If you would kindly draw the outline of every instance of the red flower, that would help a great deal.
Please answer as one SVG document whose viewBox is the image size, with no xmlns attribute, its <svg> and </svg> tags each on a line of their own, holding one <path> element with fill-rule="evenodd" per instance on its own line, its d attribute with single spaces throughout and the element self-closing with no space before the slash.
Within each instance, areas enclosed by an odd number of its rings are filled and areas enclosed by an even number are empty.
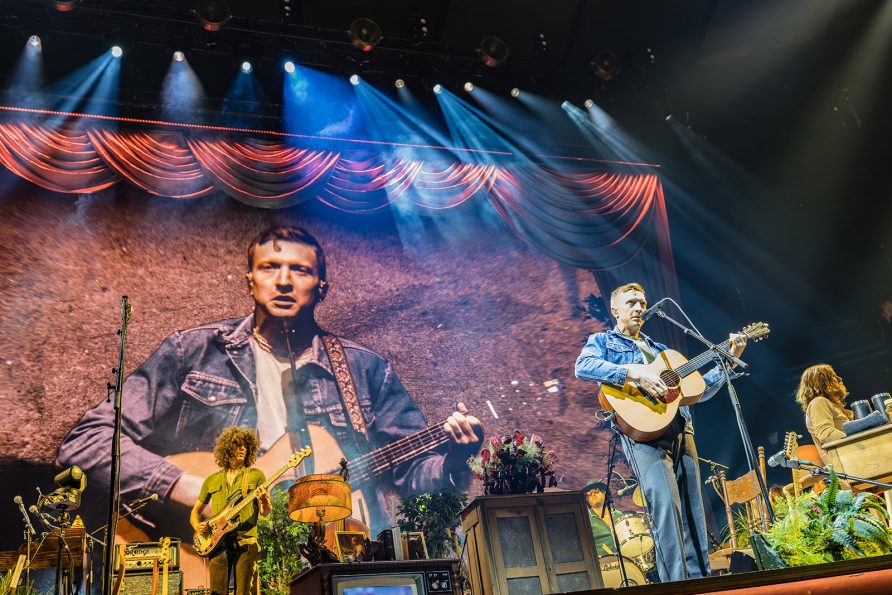
<svg viewBox="0 0 892 595">
<path fill-rule="evenodd" d="M 494 447 L 498 448 L 502 443 L 502 442 L 501 438 L 497 437 L 493 437 L 490 442 L 490 444 Z"/>
<path fill-rule="evenodd" d="M 513 439 L 516 445 L 518 446 L 522 446 L 523 444 L 524 439 L 524 435 L 518 431 L 515 431 L 513 435 Z"/>
<path fill-rule="evenodd" d="M 480 456 L 481 456 L 482 463 L 485 465 L 487 464 L 490 458 L 490 454 L 491 454 L 489 449 L 483 449 Z"/>
</svg>

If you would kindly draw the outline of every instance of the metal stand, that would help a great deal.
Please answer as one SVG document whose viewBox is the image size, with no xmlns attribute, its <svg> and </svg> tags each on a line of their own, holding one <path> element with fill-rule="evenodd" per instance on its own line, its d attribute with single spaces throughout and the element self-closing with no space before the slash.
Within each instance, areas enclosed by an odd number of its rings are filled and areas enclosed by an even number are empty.
<svg viewBox="0 0 892 595">
<path fill-rule="evenodd" d="M 731 363 L 745 369 L 749 366 L 719 345 L 714 344 L 701 335 L 698 331 L 690 328 L 668 316 L 662 309 L 657 309 L 656 314 L 682 330 L 685 335 L 692 337 L 707 346 L 715 355 L 723 371 L 727 388 L 735 414 L 736 420 L 749 469 L 756 478 L 765 504 L 769 519 L 773 523 L 775 519 L 765 483 L 761 475 L 756 469 L 756 460 L 755 451 L 743 416 L 740 402 L 731 379 L 740 376 L 737 374 L 733 374 L 730 368 Z M 684 315 L 683 309 L 674 302 L 670 300 L 679 310 Z"/>
<path fill-rule="evenodd" d="M 114 386 L 108 385 L 109 389 L 114 389 L 114 428 L 112 440 L 111 467 L 109 481 L 109 506 L 107 519 L 103 571 L 102 595 L 111 595 L 113 578 L 114 546 L 118 512 L 120 505 L 120 461 L 121 455 L 120 444 L 122 429 L 122 397 L 124 378 L 124 355 L 128 322 L 132 313 L 132 308 L 126 295 L 121 299 L 121 327 L 118 331 L 120 338 L 119 354 L 117 366 L 114 370 L 116 377 Z"/>
<path fill-rule="evenodd" d="M 613 498 L 610 485 L 614 471 L 616 450 L 620 437 L 619 431 L 614 425 L 610 425 L 614 433 L 609 443 L 608 466 L 604 502 L 600 514 L 603 520 L 605 510 L 609 512 L 610 525 L 614 543 L 617 549 L 616 555 L 618 556 L 622 580 L 620 587 L 632 586 L 629 581 L 627 575 L 624 561 L 624 557 L 619 549 L 619 541 L 615 526 L 613 522 Z"/>
<path fill-rule="evenodd" d="M 827 467 L 802 459 L 791 458 L 783 461 L 779 465 L 787 468 L 794 469 L 804 468 L 813 476 L 821 475 L 826 476 L 830 476 L 831 472 L 839 478 L 848 481 L 859 483 L 865 483 L 890 490 L 892 490 L 892 483 L 883 482 L 837 472 Z"/>
</svg>

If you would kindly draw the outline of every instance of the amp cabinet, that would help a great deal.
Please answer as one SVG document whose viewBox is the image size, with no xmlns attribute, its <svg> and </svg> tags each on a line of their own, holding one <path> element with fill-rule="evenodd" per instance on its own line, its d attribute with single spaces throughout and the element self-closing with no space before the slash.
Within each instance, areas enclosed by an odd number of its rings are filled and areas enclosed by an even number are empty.
<svg viewBox="0 0 892 595">
<path fill-rule="evenodd" d="M 485 496 L 475 498 L 462 512 L 462 526 L 467 538 L 466 549 L 468 553 L 473 595 L 550 594 L 603 588 L 584 496 L 581 491 L 557 491 L 537 494 Z"/>
</svg>

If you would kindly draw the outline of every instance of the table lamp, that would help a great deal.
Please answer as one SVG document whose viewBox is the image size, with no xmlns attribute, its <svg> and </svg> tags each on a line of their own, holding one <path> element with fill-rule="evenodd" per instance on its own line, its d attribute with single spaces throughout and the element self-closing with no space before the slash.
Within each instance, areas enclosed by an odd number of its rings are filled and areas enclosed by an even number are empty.
<svg viewBox="0 0 892 595">
<path fill-rule="evenodd" d="M 306 548 L 302 548 L 302 553 L 313 565 L 325 561 L 337 561 L 336 555 L 324 545 L 325 523 L 342 519 L 350 516 L 352 511 L 351 486 L 339 475 L 323 474 L 312 474 L 301 478 L 289 488 L 288 515 L 293 521 L 314 523 Z"/>
</svg>

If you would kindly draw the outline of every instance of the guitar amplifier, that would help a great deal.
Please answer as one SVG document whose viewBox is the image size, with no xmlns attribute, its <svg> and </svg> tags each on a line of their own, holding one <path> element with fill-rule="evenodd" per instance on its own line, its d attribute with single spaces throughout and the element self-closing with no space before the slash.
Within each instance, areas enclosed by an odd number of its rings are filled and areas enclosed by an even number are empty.
<svg viewBox="0 0 892 595">
<path fill-rule="evenodd" d="M 152 571 L 156 559 L 160 559 L 161 550 L 159 542 L 135 542 L 123 545 L 125 553 L 125 567 L 128 572 L 132 570 L 141 571 Z M 171 570 L 180 568 L 180 539 L 171 537 L 168 554 L 168 566 Z M 120 558 L 118 548 L 116 548 L 114 567 L 116 570 L 120 565 Z M 128 573 L 124 574 L 127 579 Z"/>
<path fill-rule="evenodd" d="M 153 572 L 137 571 L 129 571 L 125 572 L 119 595 L 157 595 L 161 595 L 163 587 L 161 583 L 163 574 L 160 570 L 157 574 L 158 585 L 154 594 L 152 593 L 153 577 Z M 183 571 L 177 570 L 170 570 L 168 573 L 168 582 L 167 591 L 168 595 L 183 595 Z M 116 584 L 117 576 L 115 573 L 112 585 Z"/>
</svg>

